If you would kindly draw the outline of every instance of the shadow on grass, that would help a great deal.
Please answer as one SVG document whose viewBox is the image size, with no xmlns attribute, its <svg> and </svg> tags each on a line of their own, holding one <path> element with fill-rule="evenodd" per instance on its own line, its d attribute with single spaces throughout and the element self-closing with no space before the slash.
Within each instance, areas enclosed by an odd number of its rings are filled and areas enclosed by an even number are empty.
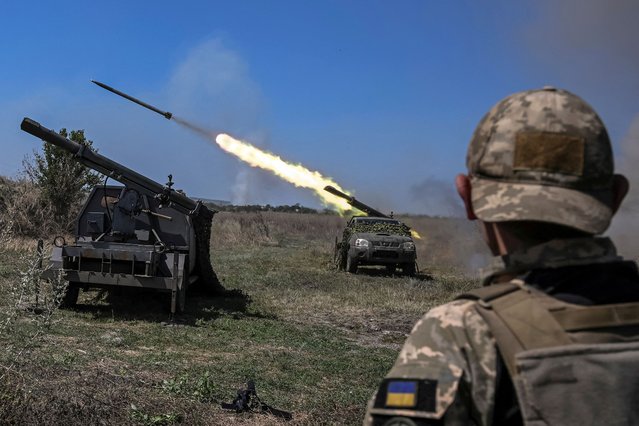
<svg viewBox="0 0 639 426">
<path fill-rule="evenodd" d="M 150 289 L 124 288 L 117 288 L 112 290 L 99 290 L 93 298 L 77 304 L 73 309 L 77 311 L 91 314 L 94 319 L 109 319 L 121 321 L 136 321 L 157 322 L 169 325 L 182 325 L 197 326 L 198 321 L 211 321 L 223 316 L 230 316 L 238 319 L 243 317 L 264 318 L 274 319 L 275 315 L 266 315 L 249 309 L 252 301 L 250 295 L 239 289 L 224 290 L 221 294 L 213 294 L 196 290 L 187 291 L 185 311 L 174 315 L 170 315 L 171 293 L 158 291 Z"/>
</svg>

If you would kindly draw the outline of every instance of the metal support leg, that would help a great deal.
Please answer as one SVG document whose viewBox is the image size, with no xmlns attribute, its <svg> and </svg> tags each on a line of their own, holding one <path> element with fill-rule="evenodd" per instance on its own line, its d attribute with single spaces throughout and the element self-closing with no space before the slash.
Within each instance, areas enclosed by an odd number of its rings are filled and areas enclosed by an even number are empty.
<svg viewBox="0 0 639 426">
<path fill-rule="evenodd" d="M 173 254 L 173 273 L 172 271 L 173 286 L 171 300 L 171 315 L 174 315 L 176 311 L 176 307 L 178 292 L 179 276 L 178 265 L 179 255 L 176 251 Z"/>
<path fill-rule="evenodd" d="M 40 274 L 43 269 L 43 241 L 41 238 L 37 243 L 38 268 L 38 273 Z M 40 276 L 35 280 L 35 306 L 38 307 L 39 299 L 39 288 Z"/>
</svg>

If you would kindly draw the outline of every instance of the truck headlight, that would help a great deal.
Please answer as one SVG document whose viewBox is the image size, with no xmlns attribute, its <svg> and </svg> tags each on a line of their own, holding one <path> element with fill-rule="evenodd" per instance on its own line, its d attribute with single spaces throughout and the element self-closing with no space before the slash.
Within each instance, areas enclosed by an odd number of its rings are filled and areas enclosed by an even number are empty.
<svg viewBox="0 0 639 426">
<path fill-rule="evenodd" d="M 355 246 L 358 247 L 369 247 L 369 241 L 365 239 L 357 238 L 355 241 Z"/>
<path fill-rule="evenodd" d="M 414 251 L 415 249 L 415 245 L 414 243 L 409 241 L 410 242 L 405 242 L 402 244 L 402 248 L 407 251 Z"/>
</svg>

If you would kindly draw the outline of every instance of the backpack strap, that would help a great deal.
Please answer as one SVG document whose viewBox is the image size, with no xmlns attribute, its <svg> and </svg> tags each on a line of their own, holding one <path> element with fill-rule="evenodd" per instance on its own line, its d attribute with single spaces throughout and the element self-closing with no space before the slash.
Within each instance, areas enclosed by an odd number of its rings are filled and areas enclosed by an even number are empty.
<svg viewBox="0 0 639 426">
<path fill-rule="evenodd" d="M 525 350 L 569 344 L 571 340 L 560 324 L 545 306 L 537 300 L 541 297 L 547 297 L 540 292 L 524 285 L 521 280 L 514 280 L 509 283 L 493 285 L 475 290 L 461 297 L 478 300 L 476 307 L 477 311 L 488 324 L 494 337 L 511 377 L 516 377 L 515 357 L 517 353 Z"/>
<path fill-rule="evenodd" d="M 569 332 L 612 327 L 621 327 L 626 326 L 639 325 L 639 303 L 626 303 L 624 304 L 596 305 L 597 306 L 567 306 L 559 310 L 551 310 L 552 314 L 561 325 L 563 329 Z"/>
</svg>

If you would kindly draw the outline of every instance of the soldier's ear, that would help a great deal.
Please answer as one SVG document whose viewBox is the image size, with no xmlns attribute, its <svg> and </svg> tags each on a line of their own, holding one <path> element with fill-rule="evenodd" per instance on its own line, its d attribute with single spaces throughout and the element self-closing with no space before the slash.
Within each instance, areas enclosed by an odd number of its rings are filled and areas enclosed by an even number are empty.
<svg viewBox="0 0 639 426">
<path fill-rule="evenodd" d="M 612 208 L 613 214 L 616 213 L 629 190 L 630 185 L 628 179 L 624 176 L 616 173 L 613 177 L 613 193 Z"/>
<path fill-rule="evenodd" d="M 471 184 L 470 180 L 467 175 L 461 174 L 456 176 L 455 182 L 457 190 L 464 204 L 468 220 L 476 220 L 477 218 L 475 214 L 472 206 L 471 195 Z"/>
</svg>

